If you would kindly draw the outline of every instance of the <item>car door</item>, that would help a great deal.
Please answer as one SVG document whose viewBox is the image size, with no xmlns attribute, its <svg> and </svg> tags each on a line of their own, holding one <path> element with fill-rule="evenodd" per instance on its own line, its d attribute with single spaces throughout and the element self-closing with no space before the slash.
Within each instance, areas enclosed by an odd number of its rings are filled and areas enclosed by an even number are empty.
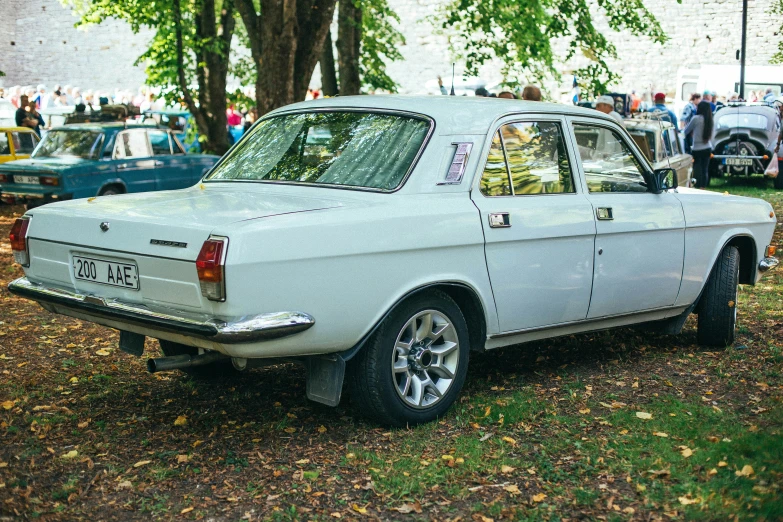
<svg viewBox="0 0 783 522">
<path fill-rule="evenodd" d="M 124 181 L 128 192 L 139 192 L 156 190 L 155 160 L 152 156 L 146 129 L 127 129 L 117 134 L 114 145 L 113 160 L 118 176 Z"/>
<path fill-rule="evenodd" d="M 678 186 L 689 187 L 691 178 L 693 161 L 692 156 L 683 152 L 674 128 L 669 128 L 664 131 L 664 138 L 670 142 L 670 150 L 673 152 L 670 158 L 671 166 L 677 172 L 678 182 Z"/>
<path fill-rule="evenodd" d="M 472 195 L 474 203 L 479 210 L 485 237 L 485 256 L 496 304 L 501 332 L 519 331 L 585 319 L 589 305 L 592 281 L 595 226 L 592 207 L 576 180 L 575 156 L 569 152 L 564 132 L 565 120 L 555 116 L 526 117 L 507 120 L 494 129 L 484 170 L 477 178 Z"/>
<path fill-rule="evenodd" d="M 672 306 L 678 295 L 683 270 L 685 221 L 682 206 L 672 192 L 654 194 L 647 191 L 643 174 L 651 170 L 616 124 L 583 117 L 569 117 L 575 146 L 579 157 L 577 162 L 586 193 L 595 213 L 596 233 L 593 284 L 588 319 L 627 314 Z"/>
<path fill-rule="evenodd" d="M 182 189 L 193 185 L 192 179 L 192 175 L 183 154 L 173 154 L 172 146 L 173 146 L 170 134 L 167 130 L 157 129 L 150 129 L 148 132 L 149 139 L 155 161 L 155 167 L 156 189 L 161 190 Z"/>
</svg>

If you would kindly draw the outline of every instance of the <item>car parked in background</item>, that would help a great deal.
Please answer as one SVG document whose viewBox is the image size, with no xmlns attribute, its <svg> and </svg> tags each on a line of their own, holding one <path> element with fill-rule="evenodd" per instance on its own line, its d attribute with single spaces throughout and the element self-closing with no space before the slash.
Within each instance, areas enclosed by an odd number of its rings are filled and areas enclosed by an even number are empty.
<svg viewBox="0 0 783 522">
<path fill-rule="evenodd" d="M 754 175 L 763 175 L 769 162 L 778 158 L 775 149 L 780 129 L 780 120 L 777 110 L 769 104 L 750 104 L 738 103 L 719 108 L 714 114 L 715 130 L 714 149 L 709 171 L 710 178 L 714 177 L 733 176 L 748 177 Z M 774 180 L 775 189 L 783 189 L 783 175 L 778 175 Z"/>
<path fill-rule="evenodd" d="M 693 165 L 693 159 L 691 155 L 683 152 L 677 131 L 671 122 L 652 119 L 642 118 L 638 119 L 628 119 L 623 123 L 636 144 L 655 169 L 671 168 L 677 171 L 678 185 L 682 187 L 690 187 Z"/>
<path fill-rule="evenodd" d="M 188 154 L 199 153 L 201 150 L 198 131 L 193 118 L 189 111 L 169 110 L 150 110 L 145 112 L 140 116 L 141 122 L 145 125 L 153 125 L 162 128 L 168 128 L 179 141 Z"/>
<path fill-rule="evenodd" d="M 141 357 L 147 336 L 158 340 L 166 357 L 148 359 L 148 370 L 180 369 L 208 376 L 217 364 L 240 371 L 270 359 L 302 362 L 307 368 L 307 397 L 333 406 L 339 403 L 345 376 L 359 409 L 383 424 L 406 426 L 437 419 L 454 403 L 467 376 L 470 353 L 537 340 L 640 323 L 661 332 L 678 333 L 691 313 L 698 314 L 698 343 L 722 348 L 734 342 L 738 283 L 752 285 L 777 264 L 770 241 L 777 222 L 771 205 L 762 200 L 679 187 L 672 169 L 654 170 L 624 128 L 607 114 L 565 105 L 470 97 L 355 96 L 294 104 L 265 114 L 196 186 L 182 190 L 63 202 L 30 210 L 11 228 L 11 249 L 26 275 L 8 285 L 11 292 L 40 302 L 46 309 L 120 330 L 120 349 Z"/>
<path fill-rule="evenodd" d="M 24 159 L 28 158 L 39 141 L 37 134 L 32 129 L 25 127 L 13 127 L 0 127 L 0 164 L 20 159 Z"/>
<path fill-rule="evenodd" d="M 219 157 L 208 155 L 187 155 L 179 142 L 168 129 L 159 129 L 120 123 L 103 124 L 74 124 L 52 129 L 47 133 L 28 159 L 10 162 L 0 166 L 0 189 L 4 198 L 12 196 L 32 207 L 53 201 L 126 193 L 176 189 L 192 186 L 214 165 Z"/>
</svg>

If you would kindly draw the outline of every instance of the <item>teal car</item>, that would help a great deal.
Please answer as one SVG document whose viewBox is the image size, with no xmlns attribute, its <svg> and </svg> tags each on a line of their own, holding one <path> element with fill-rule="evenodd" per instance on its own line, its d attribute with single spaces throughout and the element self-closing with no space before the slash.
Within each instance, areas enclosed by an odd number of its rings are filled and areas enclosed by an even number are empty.
<svg viewBox="0 0 783 522">
<path fill-rule="evenodd" d="M 46 134 L 29 159 L 10 162 L 0 165 L 0 192 L 5 201 L 25 202 L 29 208 L 53 201 L 116 194 L 186 188 L 195 184 L 219 160 L 218 156 L 198 154 L 186 154 L 182 145 L 169 129 L 152 128 L 148 126 L 119 123 L 102 124 L 74 124 L 52 129 Z"/>
</svg>

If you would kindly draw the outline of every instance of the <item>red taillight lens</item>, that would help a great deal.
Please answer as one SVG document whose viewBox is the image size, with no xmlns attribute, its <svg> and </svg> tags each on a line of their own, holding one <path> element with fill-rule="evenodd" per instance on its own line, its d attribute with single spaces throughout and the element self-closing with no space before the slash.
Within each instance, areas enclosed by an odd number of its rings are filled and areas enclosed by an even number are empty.
<svg viewBox="0 0 783 522">
<path fill-rule="evenodd" d="M 0 182 L 8 182 L 8 176 L 5 174 L 0 174 Z"/>
<path fill-rule="evenodd" d="M 15 261 L 23 266 L 29 266 L 29 254 L 27 248 L 27 244 L 26 237 L 29 224 L 29 218 L 25 217 L 17 219 L 11 229 L 9 237 L 14 258 Z"/>
<path fill-rule="evenodd" d="M 40 184 L 43 185 L 54 186 L 58 186 L 59 184 L 59 178 L 55 176 L 42 176 L 38 179 L 40 179 Z"/>
<path fill-rule="evenodd" d="M 197 272 L 201 287 L 202 295 L 213 301 L 225 301 L 224 263 L 224 254 L 226 247 L 225 239 L 208 239 L 202 246 L 196 261 Z"/>
</svg>

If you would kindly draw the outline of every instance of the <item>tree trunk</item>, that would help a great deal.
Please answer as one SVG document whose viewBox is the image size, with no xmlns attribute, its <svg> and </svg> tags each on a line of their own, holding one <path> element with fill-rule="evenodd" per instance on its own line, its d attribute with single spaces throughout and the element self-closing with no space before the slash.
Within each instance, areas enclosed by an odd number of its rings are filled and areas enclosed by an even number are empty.
<svg viewBox="0 0 783 522">
<path fill-rule="evenodd" d="M 315 67 L 321 54 L 325 39 L 333 16 L 336 0 L 261 0 L 261 13 L 256 12 L 253 0 L 238 0 L 238 8 L 246 28 L 250 42 L 251 55 L 257 68 L 256 91 L 257 110 L 260 115 L 287 104 L 304 99 Z"/>
<path fill-rule="evenodd" d="M 322 82 L 322 90 L 324 96 L 336 96 L 338 93 L 337 81 L 333 48 L 331 36 L 331 31 L 329 31 L 326 36 L 320 60 L 319 60 Z"/>
<path fill-rule="evenodd" d="M 229 149 L 226 108 L 226 90 L 230 45 L 235 25 L 233 9 L 233 0 L 225 0 L 219 22 L 215 15 L 215 0 L 203 0 L 200 11 L 195 17 L 195 30 L 198 40 L 211 42 L 211 45 L 205 45 L 197 57 L 197 68 L 196 73 L 198 88 L 197 96 L 198 104 L 194 99 L 184 73 L 184 58 L 183 54 L 181 8 L 179 0 L 174 0 L 174 14 L 176 49 L 178 72 L 178 84 L 189 110 L 193 116 L 200 135 L 204 137 L 203 150 L 221 155 Z"/>
<path fill-rule="evenodd" d="M 340 81 L 340 95 L 355 95 L 360 94 L 361 86 L 359 62 L 360 52 L 362 12 L 359 0 L 339 0 L 337 49 L 338 53 L 338 65 Z"/>
</svg>

